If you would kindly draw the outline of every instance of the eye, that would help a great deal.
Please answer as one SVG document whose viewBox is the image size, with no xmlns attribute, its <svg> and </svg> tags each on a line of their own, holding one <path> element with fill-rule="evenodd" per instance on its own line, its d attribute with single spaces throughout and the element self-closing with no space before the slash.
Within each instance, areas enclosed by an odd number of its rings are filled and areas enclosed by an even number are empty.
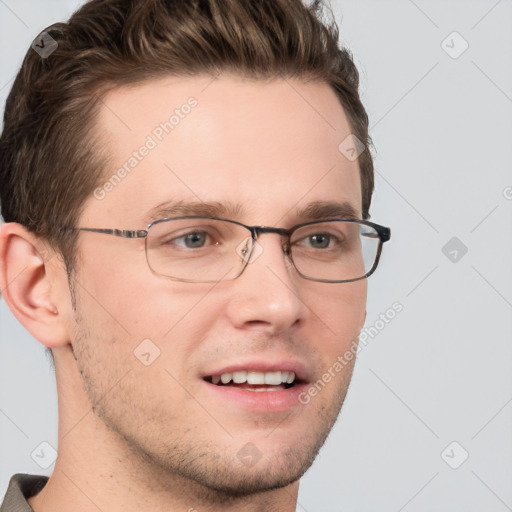
<svg viewBox="0 0 512 512">
<path fill-rule="evenodd" d="M 206 232 L 202 231 L 194 231 L 169 240 L 168 243 L 176 245 L 182 246 L 189 249 L 200 248 L 204 247 L 208 242 L 210 240 L 210 236 Z"/>
<path fill-rule="evenodd" d="M 322 221 L 301 226 L 296 229 L 290 240 L 292 245 L 296 246 L 296 251 L 300 250 L 311 255 L 319 256 L 321 252 L 325 256 L 338 254 L 342 251 L 348 251 L 359 239 L 359 228 L 358 224 L 346 221 L 332 220 L 334 221 Z"/>
<path fill-rule="evenodd" d="M 307 238 L 307 239 L 311 247 L 319 249 L 323 249 L 328 248 L 331 242 L 331 235 L 327 234 L 323 234 L 321 233 L 319 234 L 312 235 Z"/>
<path fill-rule="evenodd" d="M 313 231 L 313 232 L 302 234 L 300 238 L 292 243 L 293 245 L 301 247 L 304 249 L 315 250 L 333 250 L 341 248 L 343 244 L 343 238 L 340 233 L 335 234 L 331 232 L 323 232 Z"/>
</svg>

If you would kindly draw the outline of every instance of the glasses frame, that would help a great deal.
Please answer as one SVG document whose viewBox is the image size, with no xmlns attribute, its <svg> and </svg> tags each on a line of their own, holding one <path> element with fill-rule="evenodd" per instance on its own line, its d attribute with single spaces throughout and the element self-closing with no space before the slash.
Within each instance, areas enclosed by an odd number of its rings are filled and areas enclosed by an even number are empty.
<svg viewBox="0 0 512 512">
<path fill-rule="evenodd" d="M 284 255 L 289 259 L 297 273 L 304 279 L 317 282 L 332 283 L 344 283 L 357 281 L 368 277 L 373 274 L 377 267 L 381 256 L 383 244 L 390 240 L 392 229 L 366 220 L 346 218 L 340 218 L 316 220 L 298 224 L 288 229 L 264 226 L 250 226 L 234 220 L 220 217 L 200 216 L 188 216 L 168 217 L 155 220 L 148 224 L 145 230 L 130 230 L 95 228 L 81 227 L 76 230 L 81 231 L 99 233 L 129 239 L 136 239 L 145 238 L 145 249 L 146 261 L 152 272 L 161 277 L 167 278 L 175 281 L 197 283 L 218 282 L 224 280 L 198 281 L 172 277 L 155 271 L 151 266 L 148 256 L 148 247 L 147 243 L 149 232 L 152 226 L 174 220 L 197 219 L 218 220 L 241 226 L 250 232 L 253 243 L 249 255 L 243 258 L 244 263 L 239 273 L 234 277 L 226 280 L 227 281 L 236 279 L 242 274 L 249 263 L 257 240 L 261 234 L 274 233 L 286 238 L 286 242 L 283 246 Z M 303 274 L 296 266 L 293 259 L 290 241 L 294 232 L 300 228 L 316 224 L 322 224 L 339 221 L 354 223 L 371 227 L 377 232 L 379 243 L 374 263 L 372 267 L 367 273 L 360 277 L 344 280 L 315 279 Z"/>
</svg>

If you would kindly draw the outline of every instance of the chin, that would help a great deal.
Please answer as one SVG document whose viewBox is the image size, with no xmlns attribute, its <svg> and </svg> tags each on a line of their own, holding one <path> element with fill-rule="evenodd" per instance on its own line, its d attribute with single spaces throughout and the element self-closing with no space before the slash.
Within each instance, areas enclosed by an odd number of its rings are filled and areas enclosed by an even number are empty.
<svg viewBox="0 0 512 512">
<path fill-rule="evenodd" d="M 150 458 L 160 466 L 163 475 L 179 475 L 185 485 L 189 485 L 211 502 L 227 503 L 230 499 L 270 492 L 290 485 L 298 481 L 311 466 L 326 438 L 330 429 L 324 429 L 320 431 L 309 431 L 297 442 L 292 446 L 288 445 L 270 444 L 267 437 L 267 446 L 260 442 L 261 452 L 253 443 L 243 443 L 241 449 L 232 450 L 233 444 L 221 446 L 209 442 L 202 445 L 198 443 L 184 451 L 181 445 L 178 454 L 175 449 L 169 451 L 167 457 L 162 454 Z"/>
<path fill-rule="evenodd" d="M 188 476 L 207 491 L 221 496 L 235 498 L 268 492 L 288 486 L 298 481 L 312 464 L 316 453 L 304 457 L 291 451 L 279 457 L 273 457 L 269 460 L 260 459 L 251 466 L 237 461 L 230 465 L 225 460 L 223 464 L 217 464 L 215 469 L 209 470 L 205 466 L 198 472 L 191 472 Z"/>
</svg>

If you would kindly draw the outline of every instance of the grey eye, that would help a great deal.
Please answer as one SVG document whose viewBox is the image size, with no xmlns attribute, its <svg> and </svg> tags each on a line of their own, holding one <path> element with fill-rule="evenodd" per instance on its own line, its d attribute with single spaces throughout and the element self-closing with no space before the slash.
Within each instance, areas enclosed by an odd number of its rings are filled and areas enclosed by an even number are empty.
<svg viewBox="0 0 512 512">
<path fill-rule="evenodd" d="M 183 244 L 188 248 L 197 248 L 205 246 L 207 236 L 205 233 L 195 232 L 196 233 L 191 233 L 183 236 L 175 240 L 183 240 Z"/>
<path fill-rule="evenodd" d="M 313 235 L 309 237 L 310 245 L 314 248 L 325 248 L 329 247 L 329 246 L 331 239 L 330 235 L 320 234 L 316 235 Z"/>
</svg>

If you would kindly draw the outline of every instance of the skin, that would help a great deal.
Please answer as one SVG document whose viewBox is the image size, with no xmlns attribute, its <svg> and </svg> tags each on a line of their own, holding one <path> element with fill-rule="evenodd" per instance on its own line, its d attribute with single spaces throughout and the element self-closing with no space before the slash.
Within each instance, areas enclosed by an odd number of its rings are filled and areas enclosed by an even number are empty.
<svg viewBox="0 0 512 512">
<path fill-rule="evenodd" d="M 354 360 L 306 405 L 298 404 L 283 412 L 256 412 L 209 394 L 201 377 L 206 371 L 242 361 L 291 359 L 304 365 L 309 382 L 316 382 L 356 338 L 365 321 L 366 280 L 334 285 L 303 280 L 285 259 L 278 234 L 265 234 L 258 240 L 264 252 L 236 279 L 215 285 L 175 282 L 152 273 L 145 260 L 144 239 L 125 239 L 93 233 L 80 233 L 77 270 L 72 279 L 77 307 L 73 309 L 66 271 L 59 255 L 41 251 L 41 242 L 19 225 L 12 223 L 0 227 L 1 286 L 10 309 L 35 338 L 54 351 L 59 401 L 59 455 L 48 485 L 29 502 L 35 512 L 66 511 L 218 511 L 295 510 L 300 477 L 312 462 L 335 421 L 347 391 Z M 340 103 L 327 84 L 293 80 L 253 81 L 225 74 L 213 81 L 210 77 L 158 80 L 108 93 L 94 128 L 107 147 L 111 159 L 104 174 L 107 180 L 146 139 L 147 135 L 192 95 L 199 103 L 102 201 L 91 196 L 84 205 L 79 225 L 98 228 L 145 229 L 149 210 L 168 200 L 233 203 L 244 207 L 235 219 L 250 225 L 290 227 L 304 220 L 295 213 L 315 201 L 349 202 L 361 218 L 360 168 L 338 152 L 338 145 L 351 131 Z M 160 348 L 160 357 L 146 367 L 132 353 L 145 338 Z M 236 455 L 249 442 L 256 446 L 262 458 L 249 468 Z"/>
</svg>

